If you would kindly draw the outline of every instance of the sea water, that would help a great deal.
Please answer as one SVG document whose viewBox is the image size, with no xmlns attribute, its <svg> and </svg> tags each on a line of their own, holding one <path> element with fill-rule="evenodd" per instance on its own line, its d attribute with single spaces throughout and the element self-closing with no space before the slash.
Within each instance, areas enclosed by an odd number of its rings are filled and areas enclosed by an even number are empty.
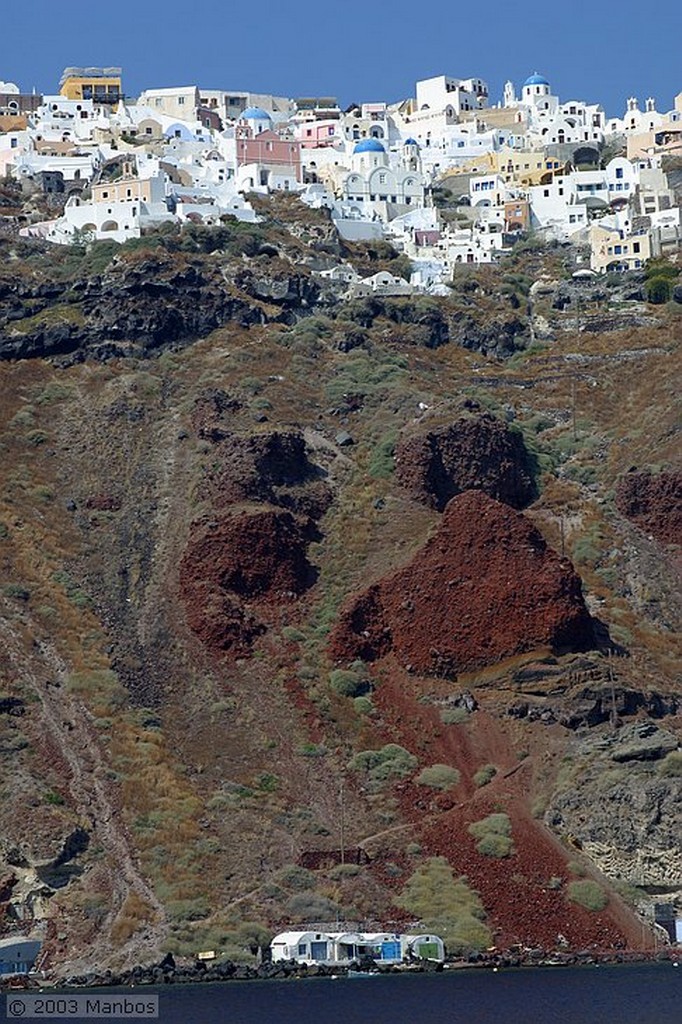
<svg viewBox="0 0 682 1024">
<path fill-rule="evenodd" d="M 682 1019 L 682 971 L 667 963 L 654 964 L 499 970 L 460 970 L 434 974 L 409 974 L 352 978 L 234 982 L 137 988 L 116 991 L 137 997 L 158 995 L 160 1024 L 382 1024 L 584 1024 L 674 1024 Z M 114 990 L 95 989 L 92 994 L 101 996 Z M 51 1022 L 67 1019 L 53 1016 Z M 68 1018 L 80 1022 L 86 1018 Z"/>
</svg>

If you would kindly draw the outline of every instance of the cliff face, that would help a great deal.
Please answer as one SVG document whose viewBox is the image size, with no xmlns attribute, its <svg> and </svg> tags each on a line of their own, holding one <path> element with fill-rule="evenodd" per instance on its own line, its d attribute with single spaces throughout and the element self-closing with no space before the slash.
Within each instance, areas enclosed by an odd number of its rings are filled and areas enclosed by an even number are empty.
<svg viewBox="0 0 682 1024">
<path fill-rule="evenodd" d="M 586 736 L 576 740 L 574 746 L 575 768 L 568 783 L 560 788 L 553 797 L 546 816 L 551 826 L 574 836 L 586 853 L 609 876 L 622 879 L 633 885 L 649 885 L 676 888 L 682 875 L 682 852 L 679 841 L 677 808 L 682 797 L 682 778 L 666 772 L 666 756 L 678 749 L 679 741 L 676 735 L 649 722 L 638 722 L 598 737 Z"/>
<path fill-rule="evenodd" d="M 476 491 L 468 491 L 449 502 L 436 532 L 406 567 L 380 580 L 343 609 L 329 649 L 336 660 L 375 659 L 393 650 L 403 664 L 422 674 L 453 677 L 544 646 L 558 651 L 585 649 L 593 644 L 592 624 L 581 594 L 580 580 L 570 565 L 550 550 L 537 530 L 522 515 Z"/>
<path fill-rule="evenodd" d="M 0 807 L 0 928 L 9 935 L 34 923 L 47 929 L 47 966 L 62 974 L 152 961 L 165 948 L 190 957 L 203 948 L 238 957 L 283 924 L 358 919 L 399 927 L 408 914 L 396 901 L 413 875 L 441 856 L 480 893 L 491 942 L 535 946 L 638 946 L 647 932 L 596 872 L 608 902 L 601 911 L 578 906 L 569 897 L 575 869 L 591 877 L 593 863 L 644 884 L 673 886 L 679 818 L 677 783 L 679 609 L 666 531 L 675 524 L 674 481 L 642 478 L 638 503 L 610 497 L 630 465 L 676 465 L 674 400 L 678 390 L 673 321 L 596 334 L 559 329 L 551 349 L 500 359 L 522 344 L 527 323 L 504 267 L 473 268 L 449 297 L 345 302 L 311 273 L 347 257 L 367 271 L 399 259 L 391 250 L 331 245 L 328 225 L 283 196 L 277 217 L 262 225 L 144 239 L 139 247 L 22 254 L 18 243 L 1 242 L 9 267 L 0 276 L 0 760 L 7 783 Z M 517 273 L 565 275 L 562 249 L 513 257 Z M 492 815 L 507 815 L 512 848 L 490 839 L 482 851 L 469 829 Z M 340 864 L 340 847 L 357 852 L 353 864 Z M 655 724 L 664 738 L 630 733 Z"/>
</svg>

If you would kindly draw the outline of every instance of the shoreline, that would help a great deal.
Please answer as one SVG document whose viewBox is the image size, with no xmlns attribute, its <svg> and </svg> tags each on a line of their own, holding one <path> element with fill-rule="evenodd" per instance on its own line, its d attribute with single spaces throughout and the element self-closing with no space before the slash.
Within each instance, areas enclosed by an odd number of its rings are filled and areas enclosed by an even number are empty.
<svg viewBox="0 0 682 1024">
<path fill-rule="evenodd" d="M 589 967 L 666 963 L 676 966 L 682 962 L 682 949 L 672 947 L 657 951 L 586 951 L 575 953 L 549 953 L 540 950 L 522 954 L 483 954 L 474 958 L 457 958 L 443 962 L 423 961 L 385 966 L 378 964 L 367 965 L 323 964 L 309 966 L 292 961 L 264 962 L 257 966 L 238 964 L 228 960 L 208 965 L 202 962 L 178 963 L 169 955 L 159 963 L 145 967 L 139 966 L 120 972 L 105 971 L 64 977 L 20 975 L 0 980 L 0 992 L 111 988 L 164 987 L 168 985 L 189 985 L 246 981 L 287 981 L 344 978 L 350 973 L 383 976 L 407 974 L 437 974 L 467 971 L 490 971 L 561 967 Z"/>
</svg>

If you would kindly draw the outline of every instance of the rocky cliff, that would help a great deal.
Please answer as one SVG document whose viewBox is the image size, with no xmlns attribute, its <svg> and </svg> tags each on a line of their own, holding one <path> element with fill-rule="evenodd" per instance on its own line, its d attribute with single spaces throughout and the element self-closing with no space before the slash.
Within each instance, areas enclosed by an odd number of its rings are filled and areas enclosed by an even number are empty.
<svg viewBox="0 0 682 1024">
<path fill-rule="evenodd" d="M 538 531 L 522 515 L 476 491 L 468 491 L 449 502 L 437 530 L 408 565 L 371 586 L 344 609 L 331 641 L 331 653 L 337 660 L 376 659 L 393 650 L 403 664 L 422 674 L 451 677 L 542 647 L 560 651 L 584 649 L 594 643 L 592 625 L 582 597 L 580 580 L 570 565 L 551 551 Z"/>
<path fill-rule="evenodd" d="M 363 921 L 394 929 L 410 919 L 404 894 L 443 865 L 481 895 L 475 928 L 458 905 L 450 933 L 457 952 L 485 946 L 638 948 L 653 943 L 648 923 L 622 902 L 617 875 L 676 899 L 679 860 L 679 589 L 673 555 L 679 512 L 677 429 L 678 325 L 669 308 L 652 313 L 607 282 L 581 296 L 576 286 L 531 289 L 534 280 L 565 281 L 572 269 L 562 248 L 525 247 L 500 266 L 463 268 L 448 296 L 347 301 L 315 273 L 348 258 L 363 272 L 401 267 L 391 247 L 342 245 L 324 216 L 283 197 L 261 201 L 262 223 L 148 236 L 132 244 L 46 251 L 41 243 L 0 239 L 7 266 L 0 277 L 0 754 L 7 785 L 0 807 L 0 924 L 5 935 L 35 927 L 45 935 L 45 967 L 60 975 L 157 962 L 165 949 L 187 958 L 206 948 L 243 961 L 280 926 L 324 920 Z M 537 340 L 541 316 L 550 325 L 543 345 L 524 351 L 532 321 Z M 577 878 L 590 881 L 591 908 L 572 900 Z M 581 331 L 574 321 L 593 315 L 603 329 Z"/>
</svg>

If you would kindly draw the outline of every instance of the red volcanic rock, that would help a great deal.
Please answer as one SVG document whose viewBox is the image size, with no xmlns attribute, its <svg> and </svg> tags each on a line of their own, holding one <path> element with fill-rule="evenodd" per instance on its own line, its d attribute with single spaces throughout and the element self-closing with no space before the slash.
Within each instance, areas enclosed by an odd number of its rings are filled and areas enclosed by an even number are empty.
<svg viewBox="0 0 682 1024">
<path fill-rule="evenodd" d="M 248 654 L 256 637 L 265 631 L 269 608 L 294 600 L 310 586 L 314 579 L 314 571 L 306 556 L 307 539 L 304 530 L 291 513 L 277 509 L 233 514 L 196 524 L 180 565 L 180 584 L 190 627 L 209 648 L 239 656 Z"/>
<path fill-rule="evenodd" d="M 639 527 L 663 543 L 682 544 L 682 473 L 664 472 L 656 475 L 646 472 L 631 472 L 621 478 L 618 484 L 616 495 L 616 505 L 621 514 L 633 521 Z"/>
<path fill-rule="evenodd" d="M 557 651 L 589 648 L 593 640 L 592 623 L 582 597 L 581 580 L 568 562 L 549 549 L 539 531 L 521 514 L 477 491 L 468 491 L 449 502 L 437 531 L 408 565 L 370 587 L 343 610 L 331 641 L 331 653 L 337 660 L 375 659 L 393 651 L 402 663 L 425 675 L 448 676 L 494 664 L 505 658 L 548 646 Z"/>
<path fill-rule="evenodd" d="M 207 493 L 216 506 L 222 507 L 244 501 L 266 502 L 317 519 L 323 515 L 332 500 L 331 490 L 323 477 L 322 471 L 309 460 L 304 438 L 300 432 L 292 429 L 244 434 L 233 433 L 223 438 L 214 448 L 212 454 L 214 467 L 207 475 Z"/>
<path fill-rule="evenodd" d="M 488 414 L 475 417 L 463 417 L 452 424 L 428 430 L 423 426 L 403 433 L 396 449 L 396 475 L 398 480 L 418 501 L 442 511 L 451 498 L 468 489 L 480 489 L 490 496 L 515 508 L 523 508 L 536 498 L 531 461 L 521 434 L 512 430 L 503 422 Z"/>
</svg>

